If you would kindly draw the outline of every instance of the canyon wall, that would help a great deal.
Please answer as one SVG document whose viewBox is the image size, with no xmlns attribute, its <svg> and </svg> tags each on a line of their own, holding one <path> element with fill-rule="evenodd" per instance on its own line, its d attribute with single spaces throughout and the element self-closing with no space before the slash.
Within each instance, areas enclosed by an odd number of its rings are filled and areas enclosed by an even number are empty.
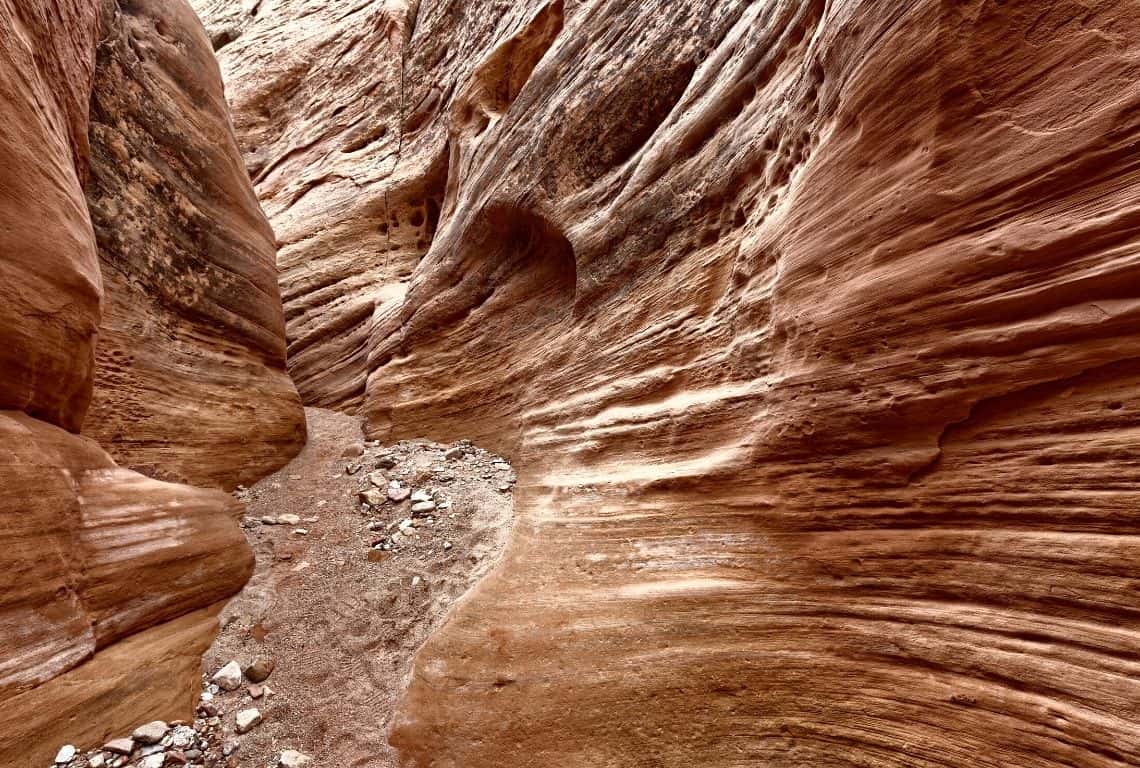
<svg viewBox="0 0 1140 768">
<path fill-rule="evenodd" d="M 428 1 L 198 0 L 221 59 L 245 157 L 279 239 L 292 371 L 306 401 L 363 411 L 373 437 L 471 438 L 510 455 L 519 469 L 518 526 L 504 561 L 424 647 L 391 737 L 414 766 L 519 766 L 1119 766 L 1140 764 L 1140 537 L 1140 361 L 1138 175 L 1140 18 L 1108 0 L 1051 3 L 630 0 Z"/>
<path fill-rule="evenodd" d="M 153 718 L 191 715 L 202 653 L 211 640 L 221 602 L 241 588 L 252 570 L 252 556 L 236 521 L 238 505 L 224 492 L 162 482 L 167 477 L 227 488 L 283 464 L 305 439 L 299 400 L 284 372 L 283 320 L 275 282 L 273 237 L 255 202 L 235 144 L 208 39 L 188 5 L 166 0 L 0 0 L 0 267 L 4 280 L 0 317 L 0 568 L 7 577 L 0 605 L 0 766 L 48 765 L 61 743 L 94 744 Z"/>
</svg>

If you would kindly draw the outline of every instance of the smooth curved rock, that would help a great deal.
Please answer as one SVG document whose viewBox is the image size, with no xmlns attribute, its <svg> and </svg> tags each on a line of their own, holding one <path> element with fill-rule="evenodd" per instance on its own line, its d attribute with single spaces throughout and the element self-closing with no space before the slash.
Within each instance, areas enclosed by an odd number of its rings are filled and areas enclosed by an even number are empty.
<svg viewBox="0 0 1140 768">
<path fill-rule="evenodd" d="M 364 410 L 372 437 L 471 438 L 510 455 L 519 472 L 517 529 L 503 564 L 424 647 L 393 737 L 413 766 L 487 766 L 1125 766 L 1140 762 L 1137 445 L 1138 236 L 1135 146 L 1140 136 L 1137 15 L 1119 3 L 675 2 L 363 2 L 344 6 L 280 0 L 238 19 L 242 35 L 221 50 L 243 148 L 279 237 L 294 374 L 307 401 Z M 201 0 L 207 21 L 224 0 Z"/>
<path fill-rule="evenodd" d="M 0 308 L 0 408 L 16 408 L 77 431 L 90 402 L 94 336 L 98 324 L 101 283 L 94 241 L 81 187 L 88 161 L 87 120 L 93 65 L 91 54 L 97 31 L 95 4 L 89 0 L 62 0 L 50 3 L 3 0 L 0 4 L 0 103 L 4 106 L 0 129 L 0 256 L 0 282 L 5 288 Z"/>
<path fill-rule="evenodd" d="M 105 3 L 91 111 L 91 175 L 86 191 L 97 240 L 106 296 L 98 339 L 93 406 L 83 431 L 99 440 L 121 464 L 161 479 L 230 488 L 252 482 L 281 466 L 304 445 L 304 417 L 296 390 L 285 372 L 284 325 L 275 265 L 276 242 L 251 189 L 230 125 L 219 73 L 203 28 L 186 2 Z"/>
</svg>

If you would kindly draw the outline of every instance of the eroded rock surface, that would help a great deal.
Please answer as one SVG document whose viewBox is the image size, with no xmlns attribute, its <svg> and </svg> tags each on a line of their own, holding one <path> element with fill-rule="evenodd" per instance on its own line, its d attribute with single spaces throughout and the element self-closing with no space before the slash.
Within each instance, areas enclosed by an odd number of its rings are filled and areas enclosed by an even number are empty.
<svg viewBox="0 0 1140 768">
<path fill-rule="evenodd" d="M 90 129 L 92 160 L 87 196 L 98 244 L 105 296 L 98 342 L 93 408 L 85 426 L 122 464 L 165 479 L 231 488 L 275 470 L 304 444 L 304 420 L 296 390 L 285 372 L 284 326 L 275 265 L 276 242 L 255 198 L 233 138 L 217 66 L 202 27 L 186 2 L 104 3 L 104 36 L 100 39 Z"/>
<path fill-rule="evenodd" d="M 1137 258 L 1138 26 L 1136 14 L 1117 3 L 677 2 L 259 2 L 198 1 L 199 10 L 242 29 L 220 52 L 243 148 L 279 238 L 293 372 L 307 401 L 363 410 L 373 437 L 470 437 L 510 455 L 519 469 L 518 529 L 503 564 L 423 650 L 395 739 L 415 765 L 706 765 L 1119 766 L 1140 762 L 1137 569 Z"/>
<path fill-rule="evenodd" d="M 153 716 L 176 718 L 191 714 L 201 654 L 210 643 L 222 602 L 242 587 L 252 571 L 252 556 L 235 521 L 241 509 L 228 494 L 160 481 L 169 477 L 228 487 L 284 463 L 303 441 L 303 415 L 283 370 L 283 324 L 274 282 L 272 237 L 257 208 L 239 159 L 206 35 L 186 3 L 101 0 L 0 0 L 0 295 L 0 567 L 6 579 L 0 602 L 0 765 L 48 765 L 61 744 L 93 744 Z M 147 471 L 150 477 L 116 465 L 107 447 L 126 465 Z"/>
</svg>

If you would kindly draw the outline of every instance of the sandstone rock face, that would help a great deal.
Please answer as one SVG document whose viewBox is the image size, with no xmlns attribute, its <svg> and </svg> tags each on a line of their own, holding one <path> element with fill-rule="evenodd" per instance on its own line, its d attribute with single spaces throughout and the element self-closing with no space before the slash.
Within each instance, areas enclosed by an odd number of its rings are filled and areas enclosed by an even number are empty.
<svg viewBox="0 0 1140 768">
<path fill-rule="evenodd" d="M 1137 331 L 1136 141 L 1140 140 L 1140 19 L 1120 3 L 875 2 L 363 2 L 343 4 L 274 0 L 248 5 L 200 0 L 208 27 L 224 19 L 221 54 L 244 151 L 279 238 L 293 372 L 308 401 L 364 410 L 375 437 L 473 438 L 511 455 L 519 470 L 518 527 L 503 564 L 424 647 L 393 739 L 417 766 L 663 766 L 700 765 L 1119 766 L 1140 763 L 1137 569 L 1140 565 Z"/>
<path fill-rule="evenodd" d="M 228 487 L 249 482 L 279 467 L 304 444 L 303 414 L 296 391 L 285 372 L 284 326 L 275 265 L 275 241 L 250 186 L 229 123 L 219 72 L 204 31 L 187 3 L 154 2 L 103 4 L 105 36 L 100 39 L 91 118 L 91 178 L 86 191 L 97 240 L 106 296 L 98 342 L 93 408 L 84 428 L 125 465 L 164 479 Z"/>
<path fill-rule="evenodd" d="M 0 29 L 0 97 L 4 106 L 4 119 L 0 121 L 0 167 L 5 175 L 0 196 L 0 279 L 5 289 L 0 308 L 0 407 L 17 408 L 76 430 L 82 422 L 90 400 L 90 379 L 93 366 L 93 337 L 98 324 L 101 283 L 94 241 L 81 187 L 87 161 L 87 117 L 93 65 L 90 55 L 97 31 L 94 4 L 88 0 L 68 0 L 50 4 L 5 1 L 0 7 L 5 22 Z"/>
<path fill-rule="evenodd" d="M 0 291 L 0 568 L 6 577 L 0 608 L 0 766 L 49 764 L 61 743 L 95 744 L 155 716 L 177 718 L 191 715 L 202 650 L 210 644 L 221 602 L 240 589 L 252 571 L 252 557 L 234 518 L 240 510 L 226 493 L 164 482 L 120 467 L 95 440 L 77 434 L 81 429 L 113 446 L 124 463 L 157 475 L 228 487 L 286 461 L 305 436 L 298 399 L 283 373 L 283 325 L 273 268 L 273 240 L 245 179 L 205 34 L 186 3 L 101 0 L 0 0 Z"/>
</svg>

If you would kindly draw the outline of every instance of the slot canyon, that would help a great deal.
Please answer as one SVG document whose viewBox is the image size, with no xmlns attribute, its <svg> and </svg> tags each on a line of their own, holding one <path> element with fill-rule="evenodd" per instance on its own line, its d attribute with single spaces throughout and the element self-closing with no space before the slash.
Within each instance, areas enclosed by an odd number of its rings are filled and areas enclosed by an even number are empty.
<svg viewBox="0 0 1140 768">
<path fill-rule="evenodd" d="M 1132 3 L 1078 0 L 0 0 L 0 768 L 650 768 L 713 767 L 1106 768 L 1140 765 L 1140 204 L 1140 14 Z"/>
</svg>

